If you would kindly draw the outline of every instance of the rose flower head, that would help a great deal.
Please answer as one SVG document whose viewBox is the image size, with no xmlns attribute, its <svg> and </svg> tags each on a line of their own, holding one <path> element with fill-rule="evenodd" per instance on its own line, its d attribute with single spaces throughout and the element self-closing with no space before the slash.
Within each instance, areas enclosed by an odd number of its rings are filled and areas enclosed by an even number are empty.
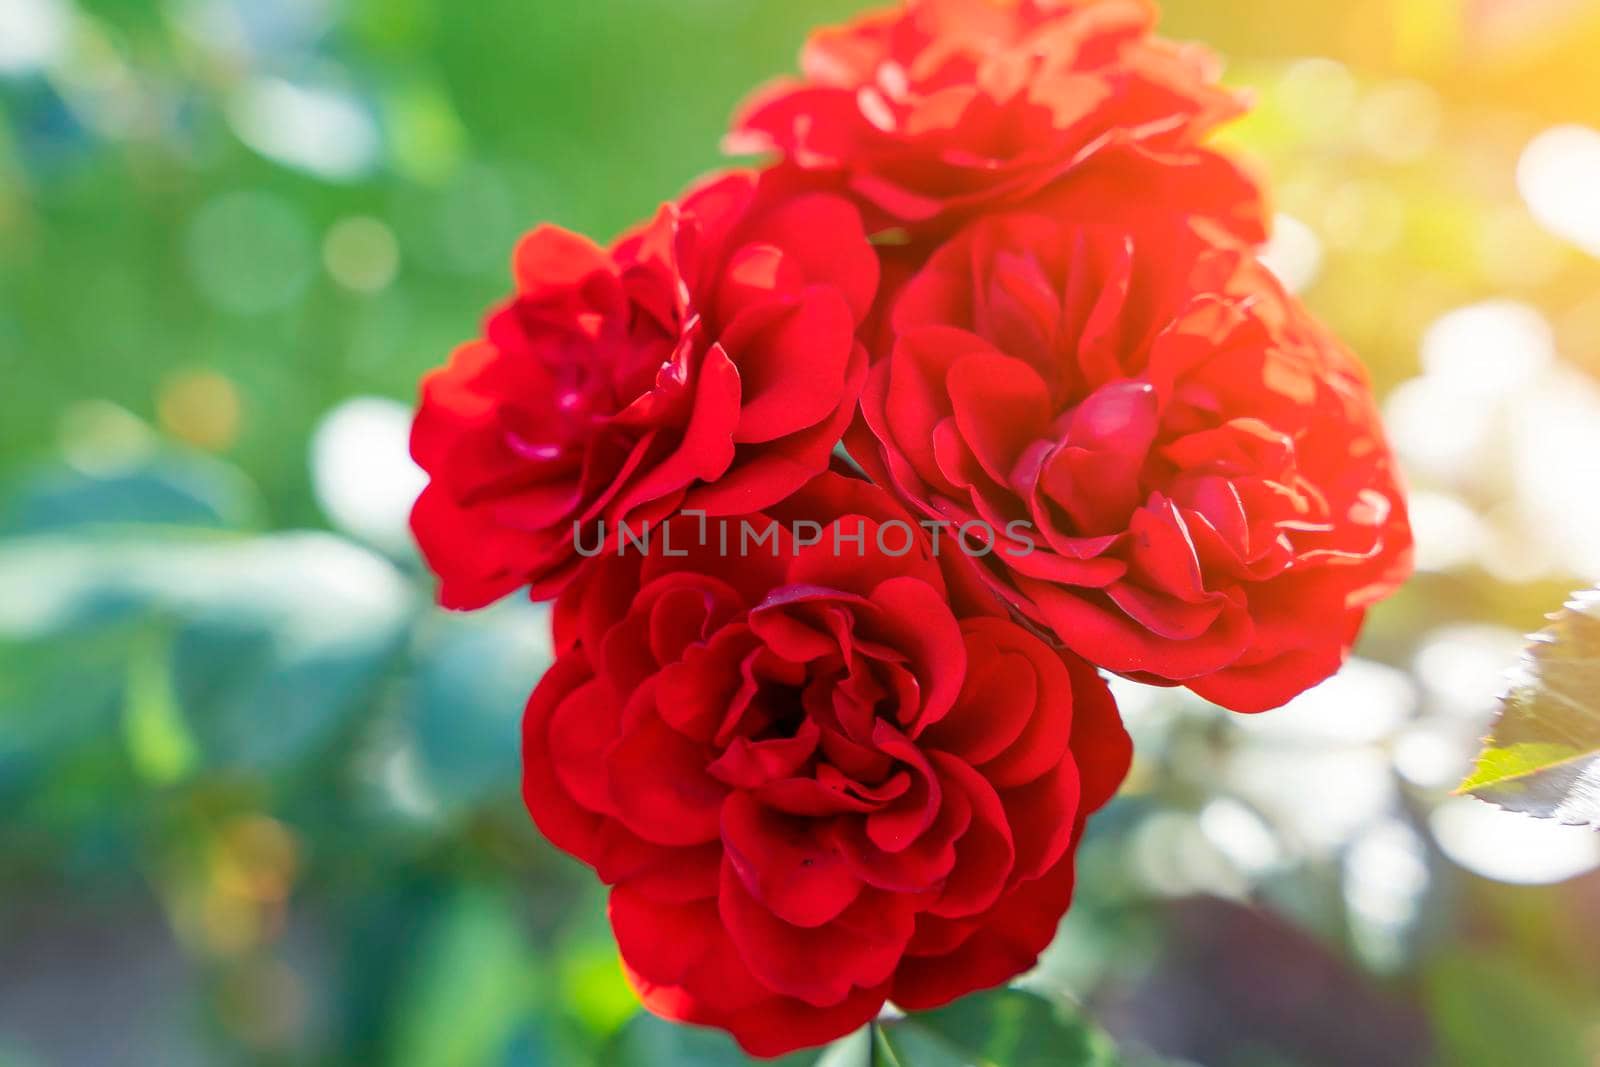
<svg viewBox="0 0 1600 1067">
<path fill-rule="evenodd" d="M 1087 814 L 1110 798 L 1126 771 L 1131 752 L 1108 690 L 1095 670 L 1014 622 L 983 589 L 948 584 L 923 530 L 881 490 L 857 479 L 828 473 L 776 509 L 723 523 L 686 515 L 667 520 L 645 554 L 630 545 L 592 559 L 555 603 L 557 659 L 530 699 L 524 723 L 524 796 L 533 820 L 554 843 L 594 867 L 611 890 L 610 917 L 627 975 L 648 1008 L 670 1019 L 725 1028 L 752 1054 L 774 1055 L 842 1036 L 876 1016 L 887 999 L 911 1011 L 936 1006 L 1026 970 L 1053 936 L 1072 892 L 1074 850 Z"/>
<path fill-rule="evenodd" d="M 637 525 L 687 507 L 722 514 L 753 511 L 784 498 L 823 470 L 854 408 L 868 358 L 854 331 L 874 300 L 879 270 L 856 208 L 829 194 L 773 196 L 758 177 L 736 172 L 702 185 L 607 251 L 568 231 L 542 226 L 523 239 L 514 258 L 517 294 L 491 315 L 483 338 L 464 346 L 424 380 L 411 451 L 431 479 L 412 512 L 413 530 L 449 608 L 478 608 L 526 584 L 537 598 L 556 595 L 578 562 L 579 529 L 614 538 L 624 522 Z"/>
<path fill-rule="evenodd" d="M 1207 49 L 1154 37 L 1157 9 L 1152 0 L 909 0 L 901 6 L 816 32 L 802 52 L 803 78 L 781 80 L 758 93 L 737 116 L 726 147 L 735 153 L 778 153 L 785 165 L 843 189 L 863 203 L 872 229 L 940 230 L 977 212 L 1009 206 L 1064 180 L 1113 211 L 1118 204 L 1161 202 L 1222 221 L 1247 241 L 1264 238 L 1265 218 L 1260 190 L 1235 162 L 1201 143 L 1206 134 L 1245 109 L 1240 97 L 1217 84 L 1218 62 Z"/>
<path fill-rule="evenodd" d="M 975 564 L 1005 601 L 1091 663 L 1142 681 L 1186 685 L 1209 700 L 1243 712 L 1272 709 L 1337 670 L 1369 607 L 1409 574 L 1411 537 L 1395 467 L 1363 370 L 1244 247 L 1198 223 L 1160 220 L 1133 229 L 1078 222 L 1058 215 L 1008 214 L 979 220 L 939 250 L 898 293 L 888 315 L 894 348 L 872 370 L 848 444 L 852 456 L 923 517 L 1018 531 Z"/>
</svg>

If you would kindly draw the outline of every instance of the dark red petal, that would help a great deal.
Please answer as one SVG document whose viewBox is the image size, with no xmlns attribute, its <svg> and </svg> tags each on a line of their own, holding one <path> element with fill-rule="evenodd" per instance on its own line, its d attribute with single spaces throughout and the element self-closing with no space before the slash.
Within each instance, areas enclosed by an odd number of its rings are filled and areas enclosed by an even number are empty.
<svg viewBox="0 0 1600 1067">
<path fill-rule="evenodd" d="M 934 955 L 907 956 L 895 973 L 891 994 L 892 1002 L 908 1011 L 928 1011 L 974 991 L 994 987 L 1035 966 L 1038 955 L 1054 937 L 1071 898 L 1073 886 L 1073 858 L 1069 853 L 1043 877 L 1022 884 L 998 901 L 978 928 L 952 951 Z"/>
<path fill-rule="evenodd" d="M 495 526 L 475 511 L 457 506 L 438 483 L 431 483 L 420 495 L 411 512 L 410 527 L 429 566 L 440 578 L 439 600 L 443 607 L 459 610 L 469 610 L 488 606 L 527 582 L 532 572 L 542 572 L 556 564 L 538 538 Z"/>
<path fill-rule="evenodd" d="M 708 774 L 706 747 L 681 735 L 661 721 L 649 700 L 639 695 L 632 699 L 621 737 L 611 750 L 606 761 L 611 793 L 620 821 L 643 838 L 664 845 L 693 845 L 715 839 L 719 835 L 721 805 L 727 789 Z"/>
<path fill-rule="evenodd" d="M 868 242 L 858 211 L 845 199 L 827 194 L 786 198 L 773 209 L 759 215 L 744 235 L 747 239 L 763 241 L 781 250 L 786 262 L 793 263 L 810 283 L 834 286 L 844 296 L 857 323 L 866 317 L 877 290 L 879 275 L 878 257 Z"/>
<path fill-rule="evenodd" d="M 669 903 L 686 903 L 711 899 L 717 895 L 722 857 L 720 841 L 689 847 L 669 847 L 647 842 L 616 822 L 606 822 L 597 838 L 596 872 L 602 882 L 612 885 L 625 885 L 650 898 Z"/>
<path fill-rule="evenodd" d="M 1115 605 L 1031 579 L 1020 579 L 1018 585 L 1050 628 L 1075 654 L 1119 673 L 1143 673 L 1182 682 L 1216 672 L 1238 659 L 1248 647 L 1253 630 L 1247 612 L 1240 606 L 1222 612 L 1217 625 L 1198 640 L 1178 641 L 1156 635 Z"/>
<path fill-rule="evenodd" d="M 834 920 L 818 928 L 803 928 L 783 921 L 752 896 L 730 862 L 724 862 L 718 912 L 742 959 L 759 981 L 777 993 L 820 1007 L 839 1005 L 849 999 L 854 990 L 879 986 L 891 976 L 913 931 L 915 903 L 908 897 L 871 890 L 863 892 Z"/>
<path fill-rule="evenodd" d="M 1286 652 L 1257 664 L 1236 666 L 1187 683 L 1196 694 L 1230 710 L 1246 713 L 1259 713 L 1280 707 L 1337 671 L 1344 661 L 1346 651 L 1335 641 L 1329 641 L 1317 647 Z"/>
<path fill-rule="evenodd" d="M 729 1014 L 762 1004 L 772 993 L 752 978 L 722 927 L 715 899 L 672 904 L 623 884 L 611 892 L 608 913 L 623 961 L 646 1007 L 671 1019 L 715 1024 Z"/>
<path fill-rule="evenodd" d="M 898 894 L 937 893 L 946 879 L 952 877 L 957 860 L 955 841 L 969 831 L 973 818 L 972 805 L 966 793 L 958 789 L 951 795 L 941 788 L 941 805 L 935 822 L 909 846 L 895 851 L 885 851 L 870 839 L 861 820 L 844 818 L 835 821 L 831 832 L 859 877 L 871 886 Z"/>
<path fill-rule="evenodd" d="M 967 668 L 966 648 L 959 626 L 950 611 L 945 597 L 925 582 L 911 577 L 896 577 L 880 583 L 869 598 L 877 611 L 864 618 L 863 635 L 905 654 L 920 686 L 921 707 L 899 709 L 897 718 L 909 737 L 945 717 L 960 691 Z"/>
<path fill-rule="evenodd" d="M 854 320 L 842 296 L 830 289 L 814 285 L 790 301 L 758 305 L 742 313 L 724 330 L 721 340 L 740 377 L 740 412 L 733 439 L 740 444 L 767 443 L 824 421 L 845 401 L 847 372 L 854 347 Z"/>
<path fill-rule="evenodd" d="M 530 815 L 542 833 L 558 847 L 590 863 L 596 853 L 596 837 L 606 819 L 605 815 L 579 803 L 561 782 L 549 738 L 552 720 L 565 700 L 592 680 L 592 673 L 580 654 L 560 658 L 547 670 L 532 694 L 522 723 L 522 795 Z"/>
<path fill-rule="evenodd" d="M 1073 721 L 1071 741 L 1072 757 L 1078 767 L 1081 793 L 1080 808 L 1084 814 L 1092 813 L 1108 802 L 1120 787 L 1131 765 L 1133 748 L 1109 687 L 1093 666 L 1072 655 L 1065 659 L 1072 677 Z"/>
<path fill-rule="evenodd" d="M 722 837 L 728 861 L 750 895 L 781 920 L 799 927 L 817 927 L 838 917 L 858 896 L 864 887 L 822 825 L 815 820 L 788 815 L 763 806 L 747 794 L 736 792 L 722 806 Z"/>
<path fill-rule="evenodd" d="M 923 745 L 959 756 L 977 766 L 1002 754 L 1023 733 L 1039 702 L 1038 674 L 1026 656 L 1014 651 L 1003 651 L 971 633 L 966 622 L 962 629 L 967 632 L 968 668 L 962 692 L 952 712 L 920 737 Z"/>
<path fill-rule="evenodd" d="M 1018 879 L 1033 879 L 1061 859 L 1071 843 L 1081 812 L 1081 786 L 1076 764 L 1069 760 L 1059 764 L 1052 771 L 1025 785 L 1001 790 L 1000 795 L 1012 833 L 1015 850 L 1015 874 Z"/>
<path fill-rule="evenodd" d="M 858 342 L 853 348 L 838 408 L 825 420 L 764 446 L 741 448 L 732 467 L 715 482 L 695 488 L 684 506 L 701 509 L 712 515 L 740 515 L 778 505 L 829 469 L 834 450 L 853 416 L 857 398 L 867 373 L 867 353 Z M 753 547 L 750 555 L 771 554 L 769 548 Z"/>
<path fill-rule="evenodd" d="M 896 852 L 908 847 L 934 823 L 940 809 L 942 798 L 940 783 L 926 755 L 890 723 L 881 719 L 874 724 L 872 742 L 877 749 L 904 765 L 911 775 L 911 788 L 889 806 L 868 816 L 866 822 L 867 837 L 884 852 Z"/>
<path fill-rule="evenodd" d="M 985 473 L 998 484 L 1009 484 L 1013 469 L 1025 448 L 1048 431 L 1051 416 L 1048 388 L 1035 371 L 1024 361 L 995 353 L 965 355 L 950 366 L 945 382 L 960 434 L 982 466 Z"/>
<path fill-rule="evenodd" d="M 758 1005 L 732 1015 L 719 1024 L 725 1027 L 746 1052 L 756 1057 L 773 1057 L 797 1050 L 822 1045 L 856 1031 L 879 1014 L 887 998 L 888 983 L 872 989 L 856 989 L 841 1003 L 820 1009 L 794 998 L 775 997 Z"/>
<path fill-rule="evenodd" d="M 720 781 L 736 789 L 758 790 L 772 783 L 789 779 L 803 770 L 816 752 L 820 731 L 815 722 L 808 719 L 802 723 L 793 737 L 779 737 L 756 740 L 736 736 L 717 760 L 710 765 L 709 772 Z"/>
<path fill-rule="evenodd" d="M 1015 854 L 1007 813 L 998 794 L 987 779 L 960 759 L 941 753 L 933 753 L 930 757 L 940 772 L 946 805 L 959 795 L 972 811 L 969 825 L 956 841 L 956 863 L 939 896 L 928 908 L 936 915 L 956 917 L 977 914 L 991 906 L 1011 881 Z"/>
<path fill-rule="evenodd" d="M 746 659 L 758 646 L 758 639 L 745 626 L 731 625 L 718 631 L 707 641 L 686 648 L 681 659 L 662 668 L 656 678 L 657 703 L 662 719 L 684 737 L 711 743 L 741 694 L 748 702 L 749 694 L 743 692 L 750 684 L 742 677 L 741 668 Z"/>
<path fill-rule="evenodd" d="M 738 372 L 721 346 L 713 346 L 704 356 L 698 371 L 690 420 L 674 451 L 662 461 L 641 474 L 617 499 L 613 510 L 624 517 L 634 508 L 683 488 L 696 480 L 712 481 L 727 470 L 734 457 L 733 435 L 739 419 L 740 387 Z"/>
<path fill-rule="evenodd" d="M 550 715 L 544 733 L 544 742 L 559 782 L 577 802 L 590 810 L 614 816 L 617 810 L 610 795 L 607 756 L 621 736 L 622 699 L 604 679 L 594 678 L 568 693 Z"/>
</svg>

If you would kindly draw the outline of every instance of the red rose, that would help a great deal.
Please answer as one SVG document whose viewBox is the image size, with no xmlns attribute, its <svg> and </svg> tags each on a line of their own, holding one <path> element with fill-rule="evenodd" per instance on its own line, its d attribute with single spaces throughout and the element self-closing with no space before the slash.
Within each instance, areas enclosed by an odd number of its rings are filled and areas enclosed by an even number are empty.
<svg viewBox="0 0 1600 1067">
<path fill-rule="evenodd" d="M 881 489 L 829 473 L 779 508 L 732 523 L 726 552 L 717 525 L 679 516 L 645 557 L 631 549 L 591 560 L 556 603 L 557 660 L 531 698 L 524 724 L 524 797 L 540 830 L 612 884 L 610 915 L 627 973 L 648 1008 L 668 1018 L 726 1028 L 753 1054 L 774 1055 L 846 1034 L 875 1016 L 887 998 L 910 1010 L 935 1006 L 1025 971 L 1052 937 L 1071 895 L 1073 851 L 1086 815 L 1110 797 L 1126 770 L 1130 749 L 1107 688 L 1091 666 L 1055 651 L 1007 616 L 963 613 L 994 599 L 948 586 L 924 536 Z M 742 550 L 743 525 L 774 540 Z"/>
<path fill-rule="evenodd" d="M 515 254 L 518 294 L 489 318 L 485 339 L 464 346 L 425 379 L 412 439 L 413 456 L 432 478 L 413 511 L 413 530 L 451 608 L 478 608 L 527 583 L 540 598 L 557 593 L 577 563 L 577 527 L 616 535 L 619 523 L 639 524 L 688 507 L 719 514 L 751 512 L 781 499 L 823 470 L 853 409 L 868 358 L 853 333 L 874 299 L 879 269 L 855 208 L 830 195 L 777 196 L 751 175 L 733 174 L 704 185 L 605 252 L 580 236 L 548 226 L 527 235 Z"/>
<path fill-rule="evenodd" d="M 904 6 L 815 33 L 802 54 L 804 81 L 781 81 L 758 94 L 738 116 L 727 146 L 736 153 L 780 152 L 787 166 L 834 182 L 866 205 L 870 229 L 940 227 L 979 210 L 993 210 L 1022 200 L 1063 179 L 1106 211 L 1163 201 L 1222 221 L 1245 240 L 1260 241 L 1266 232 L 1262 196 L 1254 181 L 1228 158 L 1199 144 L 1210 130 L 1244 110 L 1240 98 L 1216 84 L 1218 63 L 1206 49 L 1152 37 L 1158 10 L 1150 0 L 909 0 Z"/>
<path fill-rule="evenodd" d="M 1411 539 L 1395 469 L 1362 368 L 1244 248 L 1197 225 L 1163 222 L 1132 230 L 1074 223 L 1055 216 L 1012 214 L 980 220 L 940 250 L 896 296 L 889 315 L 894 351 L 873 367 L 849 441 L 852 456 L 923 515 L 957 522 L 1026 523 L 1025 536 L 981 560 L 984 576 L 1007 601 L 1092 663 L 1145 681 L 1185 684 L 1208 699 L 1243 712 L 1275 707 L 1338 669 L 1370 604 L 1395 588 L 1409 572 Z"/>
</svg>

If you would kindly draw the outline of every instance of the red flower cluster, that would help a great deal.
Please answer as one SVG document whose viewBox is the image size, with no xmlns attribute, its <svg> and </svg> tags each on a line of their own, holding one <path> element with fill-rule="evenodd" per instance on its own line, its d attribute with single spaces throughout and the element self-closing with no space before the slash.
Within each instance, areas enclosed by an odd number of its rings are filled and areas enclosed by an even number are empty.
<svg viewBox="0 0 1600 1067">
<path fill-rule="evenodd" d="M 1077 839 L 1127 771 L 1128 742 L 1098 669 L 1193 691 L 1242 712 L 1275 707 L 1338 669 L 1368 608 L 1407 576 L 1411 546 L 1403 499 L 1362 368 L 1254 259 L 1265 212 L 1255 183 L 1201 139 L 1240 108 L 1203 50 L 1155 39 L 1147 0 L 907 0 L 901 8 L 819 33 L 804 54 L 805 80 L 769 88 L 740 114 L 730 144 L 771 154 L 762 169 L 709 178 L 607 249 L 552 227 L 534 231 L 516 253 L 517 294 L 424 385 L 412 452 L 431 477 L 412 522 L 447 607 L 477 608 L 521 587 L 554 602 L 557 660 L 530 699 L 524 727 L 524 799 L 538 827 L 612 886 L 611 919 L 630 979 L 651 1011 L 728 1030 L 752 1053 L 773 1055 L 845 1034 L 891 1003 L 918 1010 L 1006 980 L 1031 966 L 1068 906 Z"/>
</svg>

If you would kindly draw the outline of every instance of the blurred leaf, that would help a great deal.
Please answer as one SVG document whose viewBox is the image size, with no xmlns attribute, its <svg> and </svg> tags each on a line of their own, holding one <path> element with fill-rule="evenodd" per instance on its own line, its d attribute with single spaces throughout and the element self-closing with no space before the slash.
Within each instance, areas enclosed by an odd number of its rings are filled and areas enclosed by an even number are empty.
<svg viewBox="0 0 1600 1067">
<path fill-rule="evenodd" d="M 529 965 L 535 958 L 505 897 L 488 891 L 464 891 L 436 919 L 415 959 L 407 992 L 397 1010 L 399 1023 L 392 1062 L 396 1067 L 480 1067 L 498 1063 L 533 1003 L 534 975 Z"/>
<path fill-rule="evenodd" d="M 720 1031 L 671 1023 L 641 1011 L 619 1033 L 599 1060 L 610 1067 L 743 1067 L 754 1062 L 745 1056 L 731 1037 Z"/>
<path fill-rule="evenodd" d="M 608 1067 L 812 1067 L 872 1067 L 869 1030 L 864 1028 L 821 1049 L 803 1050 L 775 1059 L 757 1060 L 744 1054 L 732 1037 L 719 1030 L 673 1023 L 641 1011 L 624 1027 L 603 1052 L 599 1062 Z"/>
<path fill-rule="evenodd" d="M 128 627 L 111 627 L 84 633 L 76 641 L 64 642 L 50 638 L 24 639 L 7 633 L 0 623 L 0 798 L 13 799 L 43 777 L 65 753 L 81 744 L 113 734 L 122 697 L 124 668 L 134 635 Z"/>
<path fill-rule="evenodd" d="M 1552 616 L 1553 624 L 1536 636 L 1530 645 L 1524 670 L 1503 703 L 1502 712 L 1472 774 L 1460 789 L 1513 811 L 1600 829 L 1600 589 L 1575 594 L 1564 610 Z"/>
<path fill-rule="evenodd" d="M 877 1036 L 875 1027 L 866 1027 L 834 1042 L 823 1049 L 817 1058 L 814 1067 L 870 1067 Z"/>
<path fill-rule="evenodd" d="M 233 467 L 200 456 L 156 456 L 136 467 L 103 474 L 90 474 L 63 465 L 34 472 L 8 493 L 0 511 L 0 536 L 17 536 L 97 526 L 162 525 L 236 530 L 256 523 L 260 509 L 253 485 Z"/>
<path fill-rule="evenodd" d="M 417 80 L 398 88 L 384 100 L 397 170 L 423 183 L 436 183 L 447 178 L 457 170 L 465 153 L 467 135 L 447 97 L 438 86 Z M 383 11 L 381 19 L 374 20 L 381 25 L 392 27 L 397 20 L 394 15 L 396 4 L 391 2 L 374 9 Z"/>
<path fill-rule="evenodd" d="M 1594 1013 L 1551 987 L 1548 976 L 1531 970 L 1512 956 L 1460 952 L 1447 954 L 1432 962 L 1425 982 L 1439 1047 L 1438 1062 L 1453 1067 L 1504 1067 L 1510 1063 L 1542 1067 L 1592 1067 L 1593 1061 L 1585 1046 L 1594 1021 Z"/>
<path fill-rule="evenodd" d="M 416 736 L 419 768 L 433 795 L 447 810 L 479 802 L 495 790 L 510 791 L 519 779 L 521 713 L 551 657 L 546 610 L 519 600 L 473 616 L 441 615 L 431 619 L 431 630 L 418 654 L 412 721 Z"/>
<path fill-rule="evenodd" d="M 758 1061 L 746 1056 L 729 1035 L 717 1030 L 674 1024 L 642 1012 L 614 1040 L 602 1062 L 619 1067 L 743 1067 L 761 1062 L 785 1067 L 1118 1067 L 1120 1062 L 1109 1039 L 1066 1002 L 1020 989 L 1000 989 L 972 995 L 940 1009 L 873 1024 L 818 1050 L 803 1050 L 775 1060 Z"/>
<path fill-rule="evenodd" d="M 106 643 L 100 654 L 123 665 L 138 648 L 131 640 L 140 625 L 168 626 L 173 634 L 170 685 L 195 744 L 208 764 L 269 770 L 296 760 L 333 735 L 370 692 L 408 632 L 413 602 L 410 586 L 390 563 L 361 548 L 327 534 L 305 533 L 250 539 L 188 537 L 107 542 L 87 539 L 33 538 L 0 544 L 0 586 L 9 592 L 0 606 L 0 649 L 8 642 L 23 659 L 25 649 L 62 648 L 67 672 L 30 682 L 36 668 L 25 663 L 23 687 L 34 694 L 22 707 L 49 708 L 39 694 L 74 688 L 82 671 L 70 662 L 80 644 Z M 166 682 L 120 666 L 113 675 L 146 687 L 128 699 L 155 699 Z"/>
<path fill-rule="evenodd" d="M 877 1026 L 876 1050 L 879 1061 L 895 1067 L 1114 1067 L 1120 1062 L 1109 1039 L 1089 1022 L 1069 1002 L 1020 989 L 1000 989 L 968 996 L 935 1011 L 912 1015 Z"/>
<path fill-rule="evenodd" d="M 188 729 L 176 694 L 168 657 L 169 645 L 159 630 L 151 629 L 136 644 L 130 657 L 123 720 L 130 755 L 136 771 L 146 780 L 158 785 L 170 784 L 185 776 L 193 767 L 197 758 L 193 738 Z"/>
<path fill-rule="evenodd" d="M 615 945 L 609 939 L 588 941 L 561 953 L 559 975 L 563 998 L 571 1010 L 591 1033 L 602 1037 L 613 1033 L 638 1012 L 638 1001 L 623 975 Z"/>
</svg>

